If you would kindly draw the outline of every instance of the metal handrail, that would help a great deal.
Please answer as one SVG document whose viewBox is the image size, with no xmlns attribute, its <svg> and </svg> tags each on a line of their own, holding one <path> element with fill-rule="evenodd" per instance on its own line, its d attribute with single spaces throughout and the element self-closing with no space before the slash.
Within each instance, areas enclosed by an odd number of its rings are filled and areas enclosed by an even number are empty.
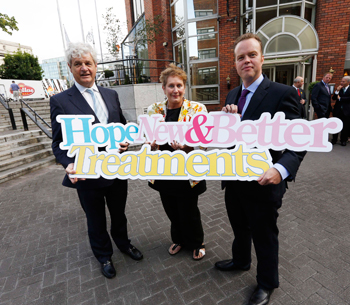
<svg viewBox="0 0 350 305">
<path fill-rule="evenodd" d="M 51 125 L 46 122 L 39 114 L 22 99 L 20 99 L 21 104 L 21 108 L 20 109 L 23 125 L 24 130 L 27 131 L 29 130 L 28 127 L 26 116 L 27 116 L 46 134 L 51 140 L 52 138 L 52 133 L 43 125 L 45 125 L 51 129 Z M 27 108 L 26 108 L 22 105 L 24 104 Z M 41 122 L 37 119 L 39 118 L 42 122 Z"/>
<path fill-rule="evenodd" d="M 13 131 L 17 129 L 12 108 L 10 108 L 8 100 L 6 100 L 0 93 L 0 101 L 2 105 L 3 105 L 6 110 L 8 110 L 11 123 Z"/>
</svg>

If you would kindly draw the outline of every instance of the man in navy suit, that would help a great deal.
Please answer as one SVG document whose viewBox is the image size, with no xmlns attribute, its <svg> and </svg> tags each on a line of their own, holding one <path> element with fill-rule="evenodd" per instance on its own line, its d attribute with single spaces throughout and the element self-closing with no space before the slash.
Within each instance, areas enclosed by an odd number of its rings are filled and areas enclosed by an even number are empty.
<svg viewBox="0 0 350 305">
<path fill-rule="evenodd" d="M 336 101 L 333 111 L 333 116 L 337 117 L 341 119 L 343 123 L 343 128 L 340 134 L 340 140 L 342 146 L 346 146 L 349 134 L 350 122 L 350 89 L 349 91 L 350 85 L 350 76 L 346 76 L 342 78 L 341 83 L 337 88 L 333 95 L 332 99 Z M 338 133 L 333 135 L 332 144 L 336 144 L 338 137 Z"/>
<path fill-rule="evenodd" d="M 59 145 L 62 141 L 61 127 L 55 118 L 61 114 L 92 114 L 95 118 L 95 123 L 126 123 L 120 105 L 117 92 L 95 85 L 95 79 L 97 68 L 97 60 L 96 53 L 90 45 L 82 43 L 70 44 L 66 52 L 66 59 L 76 83 L 69 89 L 50 98 L 52 129 L 53 139 L 52 148 L 58 162 L 65 168 L 66 173 L 62 185 L 69 187 L 76 188 L 81 205 L 86 215 L 90 245 L 95 256 L 101 264 L 101 273 L 108 278 L 112 278 L 117 274 L 111 259 L 113 252 L 112 243 L 106 227 L 106 221 L 105 204 L 109 208 L 111 220 L 111 235 L 118 248 L 135 260 L 143 259 L 142 253 L 129 243 L 127 231 L 127 221 L 125 213 L 125 208 L 127 196 L 127 180 L 108 180 L 103 178 L 95 179 L 86 179 L 70 178 L 69 174 L 75 174 L 74 168 L 74 159 L 67 156 L 67 151 L 60 150 Z M 128 149 L 128 143 L 120 143 L 120 154 Z"/>
<path fill-rule="evenodd" d="M 250 299 L 249 305 L 268 304 L 273 290 L 279 286 L 278 275 L 278 229 L 277 224 L 278 210 L 281 206 L 283 195 L 286 189 L 286 181 L 294 180 L 300 164 L 305 154 L 304 152 L 296 152 L 288 150 L 280 151 L 270 151 L 274 165 L 260 176 L 258 180 L 253 182 L 241 181 L 226 181 L 225 186 L 225 203 L 229 219 L 235 236 L 232 247 L 232 259 L 220 261 L 215 264 L 216 268 L 222 271 L 243 270 L 249 270 L 251 263 L 251 243 L 254 242 L 258 262 L 257 269 L 257 286 Z M 292 87 L 270 81 L 262 72 L 262 66 L 264 59 L 262 52 L 262 44 L 260 38 L 254 34 L 248 33 L 237 38 L 234 45 L 235 63 L 237 72 L 244 83 L 228 93 L 223 111 L 233 113 L 241 113 L 241 120 L 258 120 L 263 112 L 268 112 L 272 116 L 277 112 L 284 112 L 287 119 L 300 119 L 299 100 L 296 90 Z"/>
<path fill-rule="evenodd" d="M 311 99 L 312 106 L 313 106 L 318 118 L 329 118 L 329 117 L 331 110 L 331 93 L 330 88 L 328 84 L 332 78 L 332 74 L 328 72 L 326 73 L 325 73 L 321 82 L 316 83 L 312 90 Z"/>
</svg>

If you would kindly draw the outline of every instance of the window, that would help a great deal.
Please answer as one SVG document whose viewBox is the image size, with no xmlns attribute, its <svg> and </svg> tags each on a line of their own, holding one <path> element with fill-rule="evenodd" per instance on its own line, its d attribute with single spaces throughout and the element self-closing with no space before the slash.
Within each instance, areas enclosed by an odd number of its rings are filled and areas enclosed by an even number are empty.
<svg viewBox="0 0 350 305">
<path fill-rule="evenodd" d="M 203 34 L 212 33 L 216 30 L 215 29 L 214 27 L 210 28 L 202 29 L 197 29 L 197 34 L 201 36 L 198 36 L 198 40 L 215 39 L 215 34 L 201 35 L 199 34 Z"/>
<path fill-rule="evenodd" d="M 217 0 L 207 0 L 203 1 L 195 0 L 187 0 L 187 13 L 188 19 L 203 17 L 216 15 L 217 13 Z"/>
<path fill-rule="evenodd" d="M 241 34 L 249 32 L 256 33 L 263 24 L 274 18 L 287 15 L 292 15 L 296 16 L 301 17 L 307 20 L 312 24 L 314 24 L 315 18 L 315 1 L 287 0 L 241 0 Z M 255 12 L 251 11 L 255 6 Z M 256 17 L 253 20 L 253 15 Z M 301 4 L 305 3 L 305 5 Z"/>
<path fill-rule="evenodd" d="M 136 21 L 138 20 L 140 16 L 144 13 L 144 5 L 143 0 L 133 0 L 133 4 L 134 20 Z"/>
<path fill-rule="evenodd" d="M 219 97 L 219 76 L 218 53 L 218 46 L 219 32 L 217 16 L 218 12 L 218 0 L 171 0 L 170 5 L 172 28 L 173 48 L 174 60 L 184 64 L 184 70 L 189 72 L 188 87 L 189 99 L 199 101 L 205 101 L 209 103 L 218 103 Z"/>
<path fill-rule="evenodd" d="M 199 55 L 199 59 L 215 58 L 216 56 L 216 49 L 214 48 L 215 49 L 199 50 L 198 55 Z"/>
<path fill-rule="evenodd" d="M 196 10 L 195 13 L 195 17 L 200 17 L 209 16 L 213 15 L 213 10 Z"/>
</svg>

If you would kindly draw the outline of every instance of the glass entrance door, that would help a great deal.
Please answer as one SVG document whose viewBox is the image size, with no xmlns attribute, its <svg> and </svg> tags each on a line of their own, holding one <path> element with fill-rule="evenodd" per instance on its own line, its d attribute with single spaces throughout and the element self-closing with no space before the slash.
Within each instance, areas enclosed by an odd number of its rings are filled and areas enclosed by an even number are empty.
<svg viewBox="0 0 350 305">
<path fill-rule="evenodd" d="M 284 66 L 277 66 L 276 69 L 276 73 L 275 82 L 281 83 L 287 85 L 293 85 L 294 78 L 296 75 L 294 77 L 294 65 L 288 65 Z"/>
<path fill-rule="evenodd" d="M 294 78 L 297 76 L 297 66 L 293 64 L 289 65 L 281 65 L 277 66 L 263 67 L 263 73 L 266 74 L 269 79 L 273 81 L 287 85 L 293 85 Z"/>
</svg>

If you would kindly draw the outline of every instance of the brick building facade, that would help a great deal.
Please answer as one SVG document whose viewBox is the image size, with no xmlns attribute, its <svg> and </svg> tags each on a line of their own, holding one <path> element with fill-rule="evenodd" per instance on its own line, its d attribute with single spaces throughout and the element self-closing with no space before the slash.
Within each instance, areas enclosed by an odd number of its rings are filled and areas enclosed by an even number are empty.
<svg viewBox="0 0 350 305">
<path fill-rule="evenodd" d="M 267 48 L 271 53 L 265 53 L 264 71 L 270 79 L 291 85 L 294 78 L 299 74 L 305 77 L 305 88 L 308 94 L 307 86 L 310 82 L 321 79 L 324 72 L 328 71 L 332 68 L 335 72 L 332 83 L 339 84 L 342 77 L 350 72 L 346 67 L 350 67 L 350 43 L 348 38 L 350 17 L 350 0 L 331 1 L 327 0 L 300 1 L 254 0 L 244 1 L 200 0 L 125 0 L 128 28 L 130 32 L 140 19 L 151 20 L 158 16 L 163 16 L 163 32 L 157 38 L 156 42 L 148 45 L 148 59 L 169 59 L 182 63 L 189 77 L 188 90 L 189 98 L 205 103 L 209 110 L 220 110 L 229 91 L 240 83 L 239 79 L 234 66 L 233 46 L 235 38 L 248 31 L 255 32 L 264 39 L 268 27 L 283 23 L 282 29 L 287 28 L 288 22 L 293 24 L 289 28 L 300 26 L 300 30 L 290 35 L 286 33 L 280 33 L 278 40 L 278 27 L 266 43 Z M 292 45 L 297 42 L 302 46 L 300 50 L 293 49 Z M 144 6 L 142 11 L 138 10 L 139 15 L 135 15 L 135 8 Z M 334 18 L 334 12 L 338 11 L 341 6 L 341 13 Z M 271 52 L 272 46 L 276 52 Z M 313 40 L 315 45 L 310 46 Z"/>
</svg>

